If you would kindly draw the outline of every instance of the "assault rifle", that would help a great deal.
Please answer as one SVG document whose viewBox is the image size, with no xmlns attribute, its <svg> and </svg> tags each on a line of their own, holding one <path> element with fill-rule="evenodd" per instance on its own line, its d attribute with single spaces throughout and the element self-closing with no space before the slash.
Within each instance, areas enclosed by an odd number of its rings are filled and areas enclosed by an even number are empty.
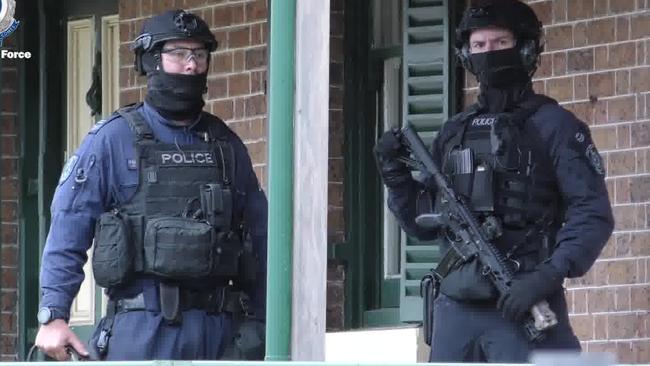
<svg viewBox="0 0 650 366">
<path fill-rule="evenodd" d="M 452 248 L 462 261 L 467 261 L 476 256 L 482 267 L 482 274 L 489 278 L 499 293 L 503 294 L 508 291 L 513 274 L 504 257 L 489 240 L 487 233 L 491 231 L 491 226 L 481 226 L 473 215 L 463 197 L 456 194 L 440 171 L 420 138 L 410 124 L 406 123 L 405 127 L 400 131 L 395 131 L 401 141 L 408 148 L 415 159 L 406 158 L 402 161 L 413 166 L 426 176 L 432 178 L 446 208 L 443 213 L 422 214 L 416 219 L 417 223 L 430 228 L 445 228 L 455 234 L 455 239 L 450 243 Z M 544 331 L 556 325 L 558 320 L 546 300 L 542 300 L 530 309 L 531 316 L 525 320 L 523 326 L 528 339 L 532 341 L 540 341 L 544 335 Z M 425 179 L 425 183 L 432 184 L 430 179 Z"/>
</svg>

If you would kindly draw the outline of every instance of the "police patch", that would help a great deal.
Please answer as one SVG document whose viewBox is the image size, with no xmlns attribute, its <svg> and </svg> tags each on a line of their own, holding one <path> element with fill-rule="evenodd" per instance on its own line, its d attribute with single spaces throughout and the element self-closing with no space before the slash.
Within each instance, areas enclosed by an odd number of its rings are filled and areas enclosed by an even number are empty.
<svg viewBox="0 0 650 366">
<path fill-rule="evenodd" d="M 160 151 L 158 154 L 158 163 L 163 166 L 184 165 L 215 165 L 216 162 L 213 151 L 192 151 L 188 152 L 172 151 Z"/>
<path fill-rule="evenodd" d="M 589 144 L 585 152 L 586 156 L 594 169 L 598 174 L 603 175 L 605 174 L 605 171 L 603 161 L 594 144 Z"/>
<path fill-rule="evenodd" d="M 66 181 L 69 177 L 74 169 L 78 160 L 78 156 L 76 155 L 72 155 L 68 160 L 64 166 L 58 184 L 60 185 Z"/>
<path fill-rule="evenodd" d="M 137 161 L 134 159 L 127 159 L 127 166 L 128 170 L 136 170 L 137 168 Z"/>
</svg>

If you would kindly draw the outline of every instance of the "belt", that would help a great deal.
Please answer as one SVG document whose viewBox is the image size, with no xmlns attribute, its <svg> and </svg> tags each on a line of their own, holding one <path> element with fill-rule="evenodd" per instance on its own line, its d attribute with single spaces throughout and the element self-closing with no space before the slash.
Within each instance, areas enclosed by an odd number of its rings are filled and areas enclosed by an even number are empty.
<svg viewBox="0 0 650 366">
<path fill-rule="evenodd" d="M 249 311 L 249 298 L 245 293 L 238 291 L 233 291 L 228 287 L 220 287 L 212 290 L 196 290 L 180 289 L 179 304 L 179 310 L 184 311 L 193 309 L 204 310 L 207 312 L 216 314 L 224 312 L 228 312 L 236 314 Z M 160 311 L 159 301 L 152 301 L 153 305 L 146 301 L 144 293 L 140 293 L 135 296 L 130 298 L 123 298 L 115 300 L 115 312 L 142 311 Z"/>
</svg>

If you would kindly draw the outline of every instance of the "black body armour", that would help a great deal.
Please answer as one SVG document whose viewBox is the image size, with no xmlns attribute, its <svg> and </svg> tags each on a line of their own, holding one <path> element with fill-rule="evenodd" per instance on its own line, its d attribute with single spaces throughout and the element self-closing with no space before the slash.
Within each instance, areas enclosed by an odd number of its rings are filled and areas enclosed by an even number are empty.
<svg viewBox="0 0 650 366">
<path fill-rule="evenodd" d="M 100 216 L 96 228 L 96 242 L 93 257 L 93 269 L 97 283 L 104 288 L 127 284 L 133 275 L 146 275 L 163 280 L 181 281 L 202 279 L 226 283 L 238 275 L 240 258 L 243 248 L 239 220 L 233 220 L 233 207 L 231 185 L 234 174 L 234 153 L 228 141 L 217 139 L 219 128 L 226 128 L 221 121 L 204 114 L 200 126 L 206 126 L 200 143 L 189 145 L 163 143 L 157 140 L 148 124 L 136 110 L 137 106 L 117 111 L 128 122 L 136 137 L 135 143 L 138 159 L 139 179 L 137 191 L 128 202 Z"/>
<path fill-rule="evenodd" d="M 514 271 L 523 271 L 531 269 L 550 255 L 549 243 L 554 243 L 559 205 L 559 193 L 554 177 L 552 164 L 534 128 L 527 120 L 542 105 L 556 101 L 541 95 L 534 95 L 523 102 L 512 112 L 481 114 L 477 112 L 466 114 L 458 132 L 442 144 L 442 171 L 446 175 L 457 194 L 462 195 L 471 206 L 477 218 L 496 247 L 509 259 Z M 453 264 L 441 285 L 441 292 L 457 300 L 474 301 L 494 300 L 497 295 L 496 290 L 481 273 L 480 263 L 474 258 L 462 264 L 458 259 L 448 261 Z M 444 211 L 444 204 L 438 199 L 437 207 Z"/>
</svg>

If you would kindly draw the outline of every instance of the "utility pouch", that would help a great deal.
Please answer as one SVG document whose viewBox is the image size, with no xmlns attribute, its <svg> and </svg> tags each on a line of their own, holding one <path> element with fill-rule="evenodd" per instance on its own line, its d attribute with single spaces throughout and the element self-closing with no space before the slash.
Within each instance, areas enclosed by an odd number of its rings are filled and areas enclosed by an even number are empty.
<svg viewBox="0 0 650 366">
<path fill-rule="evenodd" d="M 475 302 L 486 302 L 496 300 L 498 294 L 496 289 L 487 276 L 483 275 L 482 266 L 477 257 L 473 256 L 467 262 L 458 262 L 442 280 L 440 287 L 440 292 L 453 299 L 458 301 Z"/>
<path fill-rule="evenodd" d="M 217 236 L 216 245 L 211 274 L 218 277 L 231 277 L 239 275 L 240 256 L 242 255 L 242 247 L 241 238 L 233 232 L 226 232 L 224 233 L 218 233 Z"/>
<path fill-rule="evenodd" d="M 202 277 L 210 274 L 214 265 L 215 251 L 219 251 L 214 245 L 214 229 L 209 223 L 189 218 L 175 217 L 160 217 L 147 220 L 144 238 L 144 255 L 146 272 L 158 275 L 165 278 L 178 279 Z"/>
<path fill-rule="evenodd" d="M 475 211 L 494 211 L 494 176 L 492 167 L 488 164 L 481 164 L 476 167 L 473 177 L 473 181 L 471 195 L 471 200 L 472 206 Z"/>
<path fill-rule="evenodd" d="M 200 199 L 202 210 L 204 211 L 206 220 L 219 232 L 229 231 L 231 225 L 232 207 L 232 195 L 230 189 L 224 188 L 218 183 L 212 183 L 201 186 L 200 191 Z"/>
<path fill-rule="evenodd" d="M 470 148 L 466 148 L 461 150 L 453 150 L 449 155 L 449 159 L 448 163 L 453 174 L 453 185 L 457 194 L 470 198 L 472 194 L 474 179 L 474 154 Z"/>
<path fill-rule="evenodd" d="M 101 214 L 97 221 L 95 231 L 95 241 L 92 258 L 92 265 L 94 277 L 97 284 L 102 287 L 107 288 L 126 283 L 133 273 L 133 246 L 130 241 L 128 226 L 121 214 L 117 211 L 112 211 Z"/>
<path fill-rule="evenodd" d="M 437 297 L 439 292 L 440 276 L 432 270 L 422 278 L 420 285 L 420 294 L 423 299 L 423 324 L 424 340 L 427 345 L 431 345 L 432 335 L 433 321 L 434 301 Z"/>
</svg>

